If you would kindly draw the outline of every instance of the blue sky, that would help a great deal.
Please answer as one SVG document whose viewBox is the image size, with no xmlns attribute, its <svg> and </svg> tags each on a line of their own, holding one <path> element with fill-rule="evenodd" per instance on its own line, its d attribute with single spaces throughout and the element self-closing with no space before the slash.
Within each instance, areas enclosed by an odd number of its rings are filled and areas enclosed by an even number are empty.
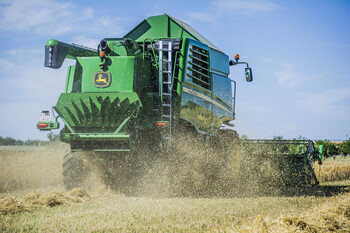
<svg viewBox="0 0 350 233">
<path fill-rule="evenodd" d="M 238 133 L 247 135 L 251 138 L 270 138 L 279 134 L 289 139 L 300 135 L 312 139 L 344 139 L 350 135 L 350 0 L 241 0 L 163 1 L 159 0 L 141 1 L 132 0 L 126 1 L 38 0 L 0 0 L 0 44 L 1 48 L 0 61 L 0 136 L 8 136 L 18 139 L 46 139 L 46 133 L 37 131 L 36 126 L 41 110 L 49 109 L 55 104 L 64 87 L 67 66 L 74 62 L 67 60 L 60 70 L 54 70 L 44 67 L 44 45 L 47 40 L 53 38 L 63 41 L 76 43 L 95 48 L 102 38 L 123 36 L 141 21 L 150 16 L 167 13 L 189 24 L 233 59 L 234 53 L 239 53 L 242 61 L 247 61 L 253 69 L 254 80 L 251 84 L 244 81 L 244 67 L 235 66 L 230 68 L 231 73 L 230 78 L 237 81 L 236 126 Z"/>
</svg>

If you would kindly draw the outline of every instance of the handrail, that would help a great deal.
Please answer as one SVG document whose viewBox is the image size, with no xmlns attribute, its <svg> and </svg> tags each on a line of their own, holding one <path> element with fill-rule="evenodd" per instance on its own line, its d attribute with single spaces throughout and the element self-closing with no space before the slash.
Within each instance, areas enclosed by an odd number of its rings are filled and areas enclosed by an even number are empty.
<svg viewBox="0 0 350 233">
<path fill-rule="evenodd" d="M 155 64 L 158 68 L 158 60 L 157 62 L 155 51 L 153 45 L 153 40 L 149 39 L 150 38 L 145 38 L 143 42 L 143 59 L 145 59 L 145 50 L 146 50 L 145 46 L 146 48 L 145 43 L 147 41 L 149 41 L 151 46 L 154 58 Z"/>
<path fill-rule="evenodd" d="M 233 121 L 235 118 L 235 107 L 236 93 L 236 81 L 232 80 L 230 81 L 234 83 L 234 94 L 232 98 L 233 102 L 233 107 L 232 105 L 233 113 Z"/>
<path fill-rule="evenodd" d="M 171 86 L 171 90 L 172 92 L 173 88 L 175 77 L 175 72 L 176 66 L 178 62 L 177 59 L 179 53 L 180 55 L 179 51 L 176 51 L 175 54 L 175 59 L 174 66 L 172 72 L 173 70 L 172 79 Z"/>
</svg>

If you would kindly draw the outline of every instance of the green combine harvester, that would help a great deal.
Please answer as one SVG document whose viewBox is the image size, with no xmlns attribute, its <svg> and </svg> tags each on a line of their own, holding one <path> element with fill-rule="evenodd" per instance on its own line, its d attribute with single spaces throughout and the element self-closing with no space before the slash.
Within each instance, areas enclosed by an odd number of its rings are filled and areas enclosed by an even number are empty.
<svg viewBox="0 0 350 233">
<path fill-rule="evenodd" d="M 135 186 L 138 178 L 142 176 L 143 168 L 149 166 L 159 158 L 171 158 L 170 162 L 183 157 L 176 167 L 171 165 L 165 169 L 177 168 L 168 173 L 178 173 L 180 168 L 188 164 L 195 168 L 182 180 L 195 186 L 195 190 L 202 190 L 201 186 L 211 187 L 215 184 L 225 190 L 234 187 L 230 184 L 237 178 L 237 168 L 230 165 L 239 148 L 248 143 L 239 141 L 236 131 L 232 129 L 232 122 L 235 118 L 236 82 L 229 78 L 229 67 L 241 64 L 246 65 L 245 72 L 246 82 L 252 82 L 252 72 L 247 62 L 239 62 L 239 55 L 235 55 L 234 60 L 230 60 L 228 56 L 187 24 L 171 16 L 165 14 L 147 18 L 123 37 L 119 38 L 103 38 L 96 49 L 73 44 L 68 44 L 52 39 L 47 42 L 45 48 L 45 66 L 54 69 L 60 68 L 67 57 L 76 60 L 76 64 L 68 68 L 64 91 L 53 108 L 58 115 L 53 122 L 49 111 L 43 111 L 36 128 L 43 130 L 51 130 L 60 128 L 58 117 L 65 124 L 60 134 L 61 140 L 70 144 L 71 152 L 65 158 L 63 166 L 64 181 L 67 189 L 81 185 L 90 169 L 88 165 L 96 164 L 103 173 L 102 177 L 106 183 L 123 192 L 127 192 Z M 210 153 L 220 154 L 220 159 L 209 159 L 211 155 L 206 152 L 205 161 L 213 161 L 213 166 L 189 159 L 185 152 L 173 155 L 174 148 L 186 148 L 181 144 L 190 143 L 195 148 L 217 148 Z M 318 183 L 311 165 L 312 158 L 302 155 L 296 164 L 306 170 L 311 178 L 309 185 Z M 220 177 L 223 167 L 229 167 L 224 178 Z"/>
</svg>

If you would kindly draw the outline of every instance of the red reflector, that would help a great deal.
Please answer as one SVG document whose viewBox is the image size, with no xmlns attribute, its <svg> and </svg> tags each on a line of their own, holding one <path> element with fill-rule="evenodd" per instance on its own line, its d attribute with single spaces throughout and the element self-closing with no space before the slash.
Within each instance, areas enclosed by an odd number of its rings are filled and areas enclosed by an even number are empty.
<svg viewBox="0 0 350 233">
<path fill-rule="evenodd" d="M 38 128 L 44 128 L 48 127 L 48 124 L 46 123 L 40 123 L 36 126 L 38 126 Z"/>
<path fill-rule="evenodd" d="M 159 122 L 155 123 L 155 126 L 158 128 L 166 127 L 167 125 L 167 123 L 165 122 Z"/>
</svg>

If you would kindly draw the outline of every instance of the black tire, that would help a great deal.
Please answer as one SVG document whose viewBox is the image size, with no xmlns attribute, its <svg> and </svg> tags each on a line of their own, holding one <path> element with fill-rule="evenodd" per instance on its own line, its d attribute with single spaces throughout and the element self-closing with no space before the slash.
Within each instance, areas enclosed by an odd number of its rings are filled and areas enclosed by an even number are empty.
<svg viewBox="0 0 350 233">
<path fill-rule="evenodd" d="M 98 164 L 98 168 L 101 174 L 101 178 L 105 185 L 117 192 L 125 194 L 129 194 L 131 192 L 129 186 L 131 182 L 128 176 L 130 172 L 130 166 L 129 159 L 130 155 L 126 153 L 110 152 L 99 152 L 94 154 L 97 155 L 98 159 L 96 162 Z"/>
<path fill-rule="evenodd" d="M 71 152 L 66 155 L 65 154 L 63 165 L 63 179 L 66 190 L 70 190 L 77 187 L 81 187 L 82 186 L 85 179 L 88 175 L 90 171 L 90 169 L 86 166 L 86 162 L 85 162 L 81 153 L 77 152 Z"/>
</svg>

